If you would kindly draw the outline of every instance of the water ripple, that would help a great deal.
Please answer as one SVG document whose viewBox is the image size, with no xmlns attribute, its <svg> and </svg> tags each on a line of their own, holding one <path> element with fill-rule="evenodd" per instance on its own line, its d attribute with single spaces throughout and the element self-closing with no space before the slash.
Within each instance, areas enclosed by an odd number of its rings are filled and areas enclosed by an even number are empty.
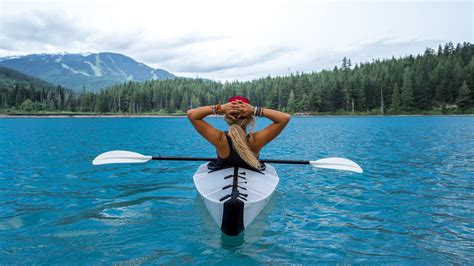
<svg viewBox="0 0 474 266">
<path fill-rule="evenodd" d="M 0 262 L 6 264 L 124 264 L 324 264 L 345 263 L 370 264 L 390 263 L 397 264 L 472 264 L 474 256 L 474 177 L 474 117 L 325 117 L 321 118 L 294 118 L 286 130 L 262 151 L 262 158 L 313 159 L 336 156 L 352 159 L 364 167 L 364 174 L 317 169 L 309 166 L 276 165 L 281 180 L 277 190 L 266 209 L 240 237 L 225 237 L 209 215 L 193 186 L 192 175 L 199 164 L 194 162 L 151 162 L 144 164 L 91 166 L 91 160 L 98 154 L 107 150 L 126 149 L 150 155 L 214 156 L 213 148 L 193 130 L 186 119 L 172 118 L 100 119 L 0 119 Z M 220 128 L 226 128 L 221 118 L 210 118 L 209 122 Z M 261 129 L 268 121 L 259 118 L 258 125 Z"/>
</svg>

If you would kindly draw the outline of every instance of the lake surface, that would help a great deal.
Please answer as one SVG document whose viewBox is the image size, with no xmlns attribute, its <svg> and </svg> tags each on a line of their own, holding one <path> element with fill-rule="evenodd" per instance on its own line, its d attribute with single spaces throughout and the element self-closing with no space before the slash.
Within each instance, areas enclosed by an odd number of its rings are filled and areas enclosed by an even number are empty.
<svg viewBox="0 0 474 266">
<path fill-rule="evenodd" d="M 213 156 L 215 151 L 195 131 L 186 118 L 84 118 L 0 119 L 0 264 L 78 264 L 116 263 L 122 264 L 165 263 L 177 264 L 212 263 L 250 264 L 273 263 L 282 264 L 295 263 L 310 264 L 315 262 L 433 264 L 458 263 L 473 264 L 474 257 L 474 117 L 310 117 L 292 119 L 286 130 L 262 151 L 261 158 L 314 160 L 326 157 L 345 157 L 358 163 L 366 171 L 362 174 L 315 168 L 308 165 L 275 165 L 280 176 L 280 183 L 269 205 L 240 237 L 224 236 L 208 214 L 193 185 L 192 176 L 199 164 L 195 162 L 150 162 L 143 164 L 124 164 L 93 166 L 91 162 L 95 156 L 106 151 L 120 149 L 133 151 L 148 155 Z M 224 130 L 225 125 L 221 118 L 209 118 L 211 123 Z M 267 124 L 266 120 L 258 119 L 259 128 Z"/>
</svg>

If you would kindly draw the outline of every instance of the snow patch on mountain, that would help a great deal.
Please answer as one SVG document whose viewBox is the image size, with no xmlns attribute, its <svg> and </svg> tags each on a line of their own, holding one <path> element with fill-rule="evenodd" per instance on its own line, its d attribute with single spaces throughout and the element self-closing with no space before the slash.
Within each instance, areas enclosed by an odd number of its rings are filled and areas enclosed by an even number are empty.
<svg viewBox="0 0 474 266">
<path fill-rule="evenodd" d="M 95 53 L 89 52 L 85 52 L 83 53 L 77 53 L 80 55 L 84 57 L 90 56 L 91 55 Z"/>
<path fill-rule="evenodd" d="M 149 72 L 152 74 L 152 79 L 154 80 L 158 79 L 158 78 L 153 69 Z"/>
<path fill-rule="evenodd" d="M 96 73 L 96 76 L 102 76 L 101 67 L 101 63 L 103 62 L 101 62 L 99 54 L 96 55 L 96 61 L 95 63 L 96 69 L 99 71 L 94 73 Z M 94 71 L 96 71 L 95 68 Z"/>
<path fill-rule="evenodd" d="M 88 73 L 76 70 L 63 63 L 61 63 L 61 66 L 66 69 L 67 69 L 76 74 L 81 74 L 87 76 L 91 76 Z"/>
<path fill-rule="evenodd" d="M 121 75 L 124 77 L 127 77 L 127 74 L 119 67 L 117 65 L 113 59 L 110 55 L 107 55 L 111 62 L 117 70 L 119 70 Z M 112 71 L 115 75 L 119 76 L 116 72 Z"/>
<path fill-rule="evenodd" d="M 23 55 L 11 55 L 13 56 L 8 56 L 2 57 L 1 56 L 0 61 L 4 61 L 8 60 L 17 59 L 24 57 Z"/>
<path fill-rule="evenodd" d="M 62 59 L 63 56 L 62 55 L 60 56 L 54 60 L 56 63 L 60 63 Z"/>
<path fill-rule="evenodd" d="M 115 76 L 119 76 L 121 74 L 116 72 L 115 71 L 112 67 L 107 64 L 102 64 L 106 67 L 107 71 L 111 73 Z M 109 56 L 111 55 L 107 55 L 108 60 L 111 62 L 114 67 L 120 71 L 121 71 L 115 64 L 115 63 L 111 57 Z"/>
<path fill-rule="evenodd" d="M 99 68 L 95 65 L 88 61 L 82 61 L 85 63 L 89 65 L 94 72 L 94 76 L 99 77 L 101 77 L 102 76 L 101 69 Z"/>
</svg>

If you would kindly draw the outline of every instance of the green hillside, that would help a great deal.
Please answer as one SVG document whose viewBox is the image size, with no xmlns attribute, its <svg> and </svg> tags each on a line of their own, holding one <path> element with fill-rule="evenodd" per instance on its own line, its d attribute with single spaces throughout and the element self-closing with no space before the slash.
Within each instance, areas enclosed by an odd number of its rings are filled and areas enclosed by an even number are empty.
<svg viewBox="0 0 474 266">
<path fill-rule="evenodd" d="M 7 88 L 13 89 L 17 84 L 22 87 L 27 87 L 48 88 L 50 89 L 56 87 L 49 83 L 42 80 L 22 73 L 5 67 L 0 66 L 0 88 L 5 89 L 9 89 Z"/>
<path fill-rule="evenodd" d="M 20 110 L 29 112 L 33 111 L 48 110 L 55 111 L 69 109 L 67 110 L 73 111 L 77 101 L 77 96 L 70 90 L 59 86 L 55 86 L 42 80 L 5 67 L 0 67 L 0 108 L 1 112 L 16 111 Z"/>
</svg>

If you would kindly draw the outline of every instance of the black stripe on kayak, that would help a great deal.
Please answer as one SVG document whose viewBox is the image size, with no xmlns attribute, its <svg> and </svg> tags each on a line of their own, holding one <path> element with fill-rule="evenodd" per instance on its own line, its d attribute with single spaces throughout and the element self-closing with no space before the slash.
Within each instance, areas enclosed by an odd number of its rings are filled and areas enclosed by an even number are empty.
<svg viewBox="0 0 474 266">
<path fill-rule="evenodd" d="M 240 234 L 244 229 L 244 202 L 241 200 L 246 200 L 247 194 L 240 193 L 238 187 L 239 189 L 239 175 L 238 171 L 239 167 L 234 166 L 233 177 L 232 189 L 232 193 L 222 198 L 221 201 L 230 198 L 230 199 L 225 202 L 223 208 L 223 215 L 221 227 L 222 232 L 228 235 L 232 236 L 236 236 Z"/>
</svg>

